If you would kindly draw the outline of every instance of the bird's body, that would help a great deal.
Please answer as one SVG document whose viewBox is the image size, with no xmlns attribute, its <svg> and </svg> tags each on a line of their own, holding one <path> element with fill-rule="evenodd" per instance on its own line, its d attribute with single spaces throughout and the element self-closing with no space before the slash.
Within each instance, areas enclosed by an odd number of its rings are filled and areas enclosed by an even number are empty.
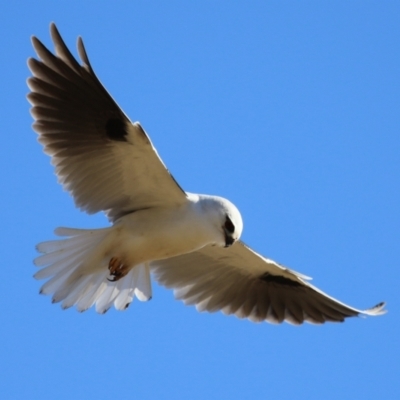
<svg viewBox="0 0 400 400">
<path fill-rule="evenodd" d="M 110 229 L 110 233 L 113 237 L 110 247 L 105 255 L 105 259 L 117 256 L 126 265 L 133 266 L 147 262 L 164 259 L 195 251 L 207 245 L 217 244 L 221 246 L 225 245 L 217 226 L 213 227 L 213 221 L 208 218 L 210 214 L 204 211 L 204 202 L 214 200 L 206 196 L 191 195 L 184 204 L 176 206 L 162 207 L 140 210 L 126 215 L 117 220 Z"/>
<path fill-rule="evenodd" d="M 317 323 L 328 321 L 343 321 L 345 317 L 359 315 L 378 315 L 384 313 L 383 303 L 364 311 L 350 307 L 330 297 L 307 282 L 308 278 L 259 255 L 239 240 L 244 226 L 238 208 L 222 197 L 187 193 L 177 183 L 159 157 L 147 134 L 138 122 L 132 123 L 104 88 L 94 73 L 81 40 L 78 40 L 78 50 L 84 65 L 78 64 L 65 45 L 54 24 L 51 30 L 56 52 L 55 56 L 37 39 L 33 37 L 33 45 L 41 60 L 29 59 L 29 66 L 33 75 L 27 82 L 32 92 L 27 96 L 33 106 L 31 112 L 36 121 L 34 125 L 46 153 L 50 155 L 60 182 L 73 196 L 77 206 L 88 213 L 104 211 L 113 225 L 107 228 L 92 230 L 57 228 L 56 233 L 65 239 L 40 243 L 36 248 L 43 254 L 35 259 L 35 264 L 42 268 L 34 275 L 38 279 L 50 278 L 41 288 L 43 294 L 53 294 L 53 302 L 60 302 L 65 309 L 75 305 L 78 310 L 83 311 L 95 305 L 97 311 L 104 314 L 113 304 L 118 311 L 127 308 L 135 296 L 142 300 L 151 299 L 151 274 L 162 284 L 175 290 L 176 297 L 203 310 L 212 312 L 217 310 L 258 321 L 301 323 L 305 321 Z"/>
<path fill-rule="evenodd" d="M 140 270 L 141 281 L 136 282 L 136 287 L 141 295 L 142 301 L 151 298 L 150 271 L 149 267 L 150 263 L 196 251 L 208 245 L 225 246 L 220 226 L 215 223 L 215 215 L 229 207 L 241 227 L 241 218 L 237 209 L 226 199 L 214 196 L 188 194 L 187 200 L 183 204 L 139 210 L 121 217 L 109 228 L 94 230 L 75 230 L 67 228 L 60 228 L 55 232 L 60 235 L 73 236 L 73 243 L 70 247 L 70 239 L 66 239 L 64 248 L 63 241 L 46 242 L 38 246 L 38 250 L 49 253 L 46 244 L 56 243 L 57 248 L 53 254 L 57 261 L 65 260 L 57 269 L 57 262 L 35 274 L 37 278 L 42 278 L 47 271 L 55 272 L 55 278 L 61 273 L 61 279 L 56 279 L 54 284 L 51 280 L 43 286 L 42 292 L 46 294 L 50 290 L 55 292 L 55 301 L 61 301 L 81 282 L 85 281 L 87 277 L 108 274 L 107 270 L 112 272 L 111 260 L 116 263 L 115 269 L 108 279 L 110 286 L 115 281 L 125 278 L 133 269 Z M 38 257 L 35 261 L 38 266 L 48 263 L 48 254 Z M 78 247 L 79 253 L 75 254 Z M 81 244 L 79 249 L 77 243 Z"/>
</svg>

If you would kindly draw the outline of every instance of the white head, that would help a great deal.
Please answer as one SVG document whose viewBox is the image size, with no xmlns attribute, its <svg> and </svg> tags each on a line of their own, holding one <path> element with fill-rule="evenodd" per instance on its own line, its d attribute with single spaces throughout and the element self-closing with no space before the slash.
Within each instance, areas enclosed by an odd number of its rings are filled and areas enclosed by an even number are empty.
<svg viewBox="0 0 400 400">
<path fill-rule="evenodd" d="M 227 248 L 240 238 L 243 228 L 243 223 L 241 215 L 237 208 L 228 200 L 217 196 L 199 195 L 199 203 L 202 208 L 210 218 L 211 221 L 220 234 L 218 234 L 218 244 L 222 244 Z"/>
</svg>

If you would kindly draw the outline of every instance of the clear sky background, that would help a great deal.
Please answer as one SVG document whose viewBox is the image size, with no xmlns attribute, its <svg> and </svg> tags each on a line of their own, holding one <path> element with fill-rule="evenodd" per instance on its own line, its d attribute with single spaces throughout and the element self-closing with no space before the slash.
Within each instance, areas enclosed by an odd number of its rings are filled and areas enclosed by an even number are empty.
<svg viewBox="0 0 400 400">
<path fill-rule="evenodd" d="M 39 1 L 31 2 L 3 1 L 0 6 L 1 96 L 1 265 L 0 393 L 2 399 L 400 399 L 400 234 L 399 196 L 400 142 L 400 1 L 164 1 Z M 76 209 L 70 196 L 58 185 L 49 161 L 36 140 L 26 96 L 27 58 L 34 55 L 29 38 L 33 33 L 50 47 L 49 22 L 54 21 L 74 54 L 77 35 L 82 35 L 95 72 L 131 119 L 141 121 L 170 170 L 185 190 L 226 196 L 238 206 L 245 222 L 243 240 L 264 255 L 314 278 L 313 283 L 333 296 L 353 306 L 365 309 L 385 299 L 389 313 L 379 318 L 355 318 L 340 324 L 294 326 L 257 324 L 220 314 L 202 314 L 174 299 L 172 292 L 154 284 L 153 300 L 144 304 L 137 301 L 125 312 L 110 311 L 102 317 L 91 310 L 80 315 L 75 309 L 64 311 L 38 292 L 41 283 L 34 280 L 35 243 L 54 238 L 53 229 L 58 226 L 93 228 L 108 225 L 104 215 L 89 216 Z"/>
</svg>

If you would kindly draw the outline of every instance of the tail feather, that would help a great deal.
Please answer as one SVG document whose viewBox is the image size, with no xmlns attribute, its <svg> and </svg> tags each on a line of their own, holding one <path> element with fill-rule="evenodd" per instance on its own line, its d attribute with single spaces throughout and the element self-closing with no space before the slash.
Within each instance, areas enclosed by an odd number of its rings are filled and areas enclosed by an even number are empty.
<svg viewBox="0 0 400 400">
<path fill-rule="evenodd" d="M 96 312 L 103 314 L 108 311 L 108 310 L 112 305 L 116 297 L 118 296 L 119 292 L 118 285 L 121 281 L 122 280 L 115 282 L 110 283 L 112 284 L 107 284 L 106 288 L 102 294 L 98 299 L 96 302 Z"/>
<path fill-rule="evenodd" d="M 116 310 L 125 310 L 130 304 L 133 300 L 134 296 L 135 280 L 136 267 L 130 271 L 128 275 L 122 280 L 122 284 L 120 292 L 114 303 Z"/>
<path fill-rule="evenodd" d="M 135 291 L 135 295 L 137 296 L 140 301 L 147 301 L 151 299 L 152 292 L 151 289 L 151 281 L 149 267 L 148 263 L 135 267 L 138 273 L 137 278 Z"/>
<path fill-rule="evenodd" d="M 64 284 L 64 283 L 68 278 L 74 271 L 76 267 L 72 269 L 65 268 L 61 270 L 57 273 L 49 280 L 44 284 L 42 286 L 40 292 L 42 294 L 48 295 L 58 290 L 60 286 Z"/>
<path fill-rule="evenodd" d="M 67 243 L 68 239 L 64 240 L 60 240 L 57 242 L 66 242 L 62 248 L 51 252 L 48 252 L 39 256 L 34 259 L 34 264 L 38 267 L 40 267 L 51 264 L 57 261 L 61 261 L 67 259 L 68 259 L 76 254 L 81 252 L 82 250 L 86 251 L 89 244 L 95 243 L 94 239 L 91 243 L 87 241 L 81 242 L 83 241 L 76 241 L 76 244 Z"/>
<path fill-rule="evenodd" d="M 86 250 L 84 249 L 80 251 L 72 254 L 71 253 L 71 257 L 67 257 L 63 258 L 58 261 L 55 260 L 53 263 L 39 270 L 34 276 L 38 280 L 47 278 L 56 274 L 61 271 L 65 269 L 73 268 L 81 257 L 85 254 Z"/>
<path fill-rule="evenodd" d="M 86 293 L 81 297 L 79 299 L 76 304 L 77 311 L 83 312 L 92 307 L 94 304 L 97 298 L 104 290 L 106 286 L 107 273 L 102 273 L 104 274 L 99 274 L 93 278 L 86 289 Z"/>
<path fill-rule="evenodd" d="M 79 283 L 75 286 L 73 290 L 68 293 L 67 294 L 62 300 L 60 299 L 62 302 L 61 306 L 63 309 L 67 309 L 73 306 L 79 299 L 85 295 L 85 291 L 88 285 L 89 281 L 93 279 L 93 277 L 89 275 L 90 276 L 82 277 Z M 54 296 L 53 299 L 54 301 Z"/>
<path fill-rule="evenodd" d="M 74 248 L 82 243 L 82 235 L 85 235 L 85 243 L 92 241 L 94 242 L 98 240 L 99 237 L 104 236 L 105 232 L 110 230 L 110 228 L 105 228 L 93 230 L 74 229 L 68 228 L 56 228 L 54 232 L 57 236 L 69 236 L 68 239 L 60 240 L 53 240 L 40 243 L 36 246 L 37 250 L 41 253 L 47 253 L 54 252 L 59 250 L 66 251 L 67 249 Z M 66 234 L 71 231 L 70 235 Z"/>
<path fill-rule="evenodd" d="M 54 240 L 47 242 L 43 242 L 36 246 L 37 250 L 43 254 L 35 258 L 34 263 L 37 267 L 52 263 L 55 258 L 59 259 L 65 255 L 65 253 L 76 252 L 83 249 L 87 247 L 89 243 L 95 243 L 95 240 L 90 241 L 88 240 L 82 241 L 82 239 L 77 237 L 73 237 L 75 238 L 60 240 Z"/>
<path fill-rule="evenodd" d="M 95 230 L 89 230 L 65 228 L 56 228 L 55 233 L 59 236 L 68 237 L 62 240 L 58 240 L 41 243 L 37 246 L 38 251 L 44 254 L 37 257 L 34 262 L 40 269 L 34 276 L 37 279 L 51 278 L 41 287 L 41 294 L 53 294 L 52 302 L 60 302 L 63 309 L 75 306 L 80 311 L 84 311 L 95 305 L 97 313 L 105 313 L 113 304 L 117 310 L 124 310 L 133 300 L 135 294 L 142 302 L 151 298 L 151 285 L 149 267 L 147 263 L 135 266 L 126 276 L 116 281 L 109 281 L 108 263 L 115 238 L 113 228 L 107 228 Z"/>
<path fill-rule="evenodd" d="M 151 284 L 148 264 L 146 263 L 134 267 L 128 274 L 127 276 L 122 279 L 115 282 L 108 282 L 105 290 L 96 302 L 96 312 L 103 314 L 114 304 L 116 309 L 123 310 L 127 308 L 132 300 L 134 293 L 140 301 L 148 301 L 151 297 Z"/>
</svg>

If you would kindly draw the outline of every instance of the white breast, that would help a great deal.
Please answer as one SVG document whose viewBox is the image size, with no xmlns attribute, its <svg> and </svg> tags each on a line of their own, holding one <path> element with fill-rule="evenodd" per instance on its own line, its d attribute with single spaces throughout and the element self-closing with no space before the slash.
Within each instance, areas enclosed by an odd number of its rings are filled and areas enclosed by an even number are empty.
<svg viewBox="0 0 400 400">
<path fill-rule="evenodd" d="M 127 264 L 133 266 L 144 262 L 168 258 L 197 250 L 211 243 L 216 243 L 223 245 L 222 234 L 216 225 L 210 224 L 206 217 L 199 210 L 195 203 L 188 200 L 187 204 L 178 207 L 158 208 L 137 211 L 127 215 L 118 220 L 113 227 L 115 240 L 111 248 Z"/>
</svg>

